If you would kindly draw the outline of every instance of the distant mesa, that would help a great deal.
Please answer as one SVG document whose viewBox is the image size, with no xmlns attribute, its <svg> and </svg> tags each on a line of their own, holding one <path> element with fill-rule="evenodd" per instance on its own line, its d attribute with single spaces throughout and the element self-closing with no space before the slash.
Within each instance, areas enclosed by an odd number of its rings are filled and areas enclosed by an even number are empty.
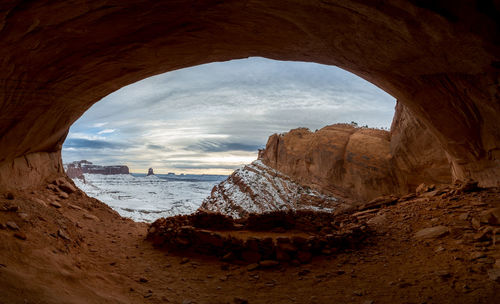
<svg viewBox="0 0 500 304">
<path fill-rule="evenodd" d="M 154 175 L 154 173 L 153 168 L 149 168 L 148 171 L 147 176 Z"/>
<path fill-rule="evenodd" d="M 80 160 L 82 161 L 77 161 L 64 165 L 68 177 L 73 178 L 82 178 L 84 173 L 95 174 L 109 175 L 122 174 L 129 174 L 129 170 L 128 166 L 122 165 L 103 166 L 99 165 L 94 165 L 93 163 L 86 160 Z"/>
</svg>

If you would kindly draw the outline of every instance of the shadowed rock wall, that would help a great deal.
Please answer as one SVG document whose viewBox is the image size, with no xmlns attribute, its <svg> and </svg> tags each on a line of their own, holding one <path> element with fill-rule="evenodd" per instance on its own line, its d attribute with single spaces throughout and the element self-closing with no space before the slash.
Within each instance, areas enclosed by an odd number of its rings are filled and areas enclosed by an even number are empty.
<svg viewBox="0 0 500 304">
<path fill-rule="evenodd" d="M 112 0 L 48 2 L 47 1 L 2 1 L 0 10 L 0 188 L 29 186 L 29 182 L 17 180 L 20 164 L 30 172 L 32 184 L 54 174 L 62 174 L 59 151 L 70 126 L 94 103 L 115 90 L 146 77 L 180 68 L 211 62 L 254 56 L 261 56 L 273 59 L 310 61 L 342 67 L 381 87 L 402 102 L 436 138 L 451 159 L 453 178 L 474 178 L 484 186 L 498 185 L 500 180 L 499 73 L 500 64 L 499 7 L 492 1 L 415 1 L 392 0 L 381 2 L 364 0 L 290 1 L 124 1 Z M 46 154 L 43 159 L 29 156 Z M 31 160 L 24 164 L 25 157 Z"/>
</svg>

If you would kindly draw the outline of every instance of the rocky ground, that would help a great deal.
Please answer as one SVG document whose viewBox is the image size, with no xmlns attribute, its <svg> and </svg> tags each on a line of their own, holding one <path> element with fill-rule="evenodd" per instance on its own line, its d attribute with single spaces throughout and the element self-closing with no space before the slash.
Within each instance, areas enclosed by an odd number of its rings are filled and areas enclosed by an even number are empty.
<svg viewBox="0 0 500 304">
<path fill-rule="evenodd" d="M 500 189 L 460 189 L 453 187 L 435 190 L 423 187 L 420 194 L 403 198 L 375 201 L 359 210 L 347 210 L 354 221 L 365 223 L 373 233 L 363 241 L 362 246 L 314 256 L 311 261 L 295 266 L 291 263 L 279 261 L 272 267 L 266 268 L 262 265 L 222 261 L 217 257 L 194 252 L 184 253 L 165 247 L 157 249 L 150 240 L 146 240 L 148 225 L 122 218 L 103 203 L 88 197 L 65 180 L 58 180 L 46 187 L 27 192 L 4 193 L 0 199 L 0 303 L 496 303 L 500 302 L 500 266 L 499 221 Z"/>
</svg>

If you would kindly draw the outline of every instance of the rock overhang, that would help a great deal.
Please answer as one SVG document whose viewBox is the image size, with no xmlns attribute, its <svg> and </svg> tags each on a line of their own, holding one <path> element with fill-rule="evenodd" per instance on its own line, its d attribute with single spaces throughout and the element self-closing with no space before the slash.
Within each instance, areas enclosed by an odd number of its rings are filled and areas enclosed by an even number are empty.
<svg viewBox="0 0 500 304">
<path fill-rule="evenodd" d="M 500 111 L 498 78 L 500 58 L 498 8 L 492 4 L 487 8 L 479 1 L 457 3 L 418 1 L 388 1 L 380 5 L 371 1 L 285 2 L 254 1 L 160 2 L 153 3 L 138 1 L 109 3 L 104 1 L 65 3 L 54 3 L 13 1 L 2 5 L 0 36 L 2 60 L 0 128 L 0 187 L 25 187 L 51 176 L 62 174 L 59 151 L 71 124 L 98 100 L 123 86 L 155 74 L 204 63 L 256 56 L 274 59 L 308 61 L 339 66 L 360 76 L 384 89 L 398 99 L 429 129 L 449 156 L 454 177 L 460 179 L 472 178 L 487 186 L 498 186 L 500 173 L 500 124 L 497 118 Z M 28 181 L 18 179 L 28 174 Z"/>
</svg>

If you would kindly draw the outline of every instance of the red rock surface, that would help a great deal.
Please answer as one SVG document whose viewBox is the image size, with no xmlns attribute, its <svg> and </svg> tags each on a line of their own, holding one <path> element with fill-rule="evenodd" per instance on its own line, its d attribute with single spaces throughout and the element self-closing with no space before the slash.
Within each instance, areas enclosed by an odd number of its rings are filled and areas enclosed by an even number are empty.
<svg viewBox="0 0 500 304">
<path fill-rule="evenodd" d="M 384 89 L 406 106 L 436 138 L 451 160 L 454 178 L 463 179 L 472 178 L 484 186 L 498 185 L 500 178 L 500 130 L 498 118 L 500 111 L 498 78 L 500 57 L 498 5 L 490 1 L 474 1 L 448 2 L 390 0 L 382 3 L 365 0 L 353 1 L 242 1 L 156 1 L 91 1 L 53 2 L 12 0 L 0 3 L 0 109 L 0 188 L 5 189 L 30 186 L 62 173 L 59 151 L 71 124 L 98 100 L 123 86 L 156 74 L 203 63 L 256 56 L 285 60 L 302 60 L 338 66 L 353 72 Z"/>
<path fill-rule="evenodd" d="M 345 124 L 338 124 L 325 127 L 315 132 L 304 129 L 296 129 L 282 135 L 274 134 L 269 138 L 265 150 L 260 152 L 259 157 L 263 163 L 287 175 L 295 181 L 333 195 L 340 192 L 344 196 L 363 201 L 367 201 L 383 195 L 403 195 L 414 191 L 420 183 L 439 184 L 451 183 L 451 166 L 444 151 L 430 132 L 402 105 L 398 103 L 391 131 L 360 128 Z"/>
</svg>

